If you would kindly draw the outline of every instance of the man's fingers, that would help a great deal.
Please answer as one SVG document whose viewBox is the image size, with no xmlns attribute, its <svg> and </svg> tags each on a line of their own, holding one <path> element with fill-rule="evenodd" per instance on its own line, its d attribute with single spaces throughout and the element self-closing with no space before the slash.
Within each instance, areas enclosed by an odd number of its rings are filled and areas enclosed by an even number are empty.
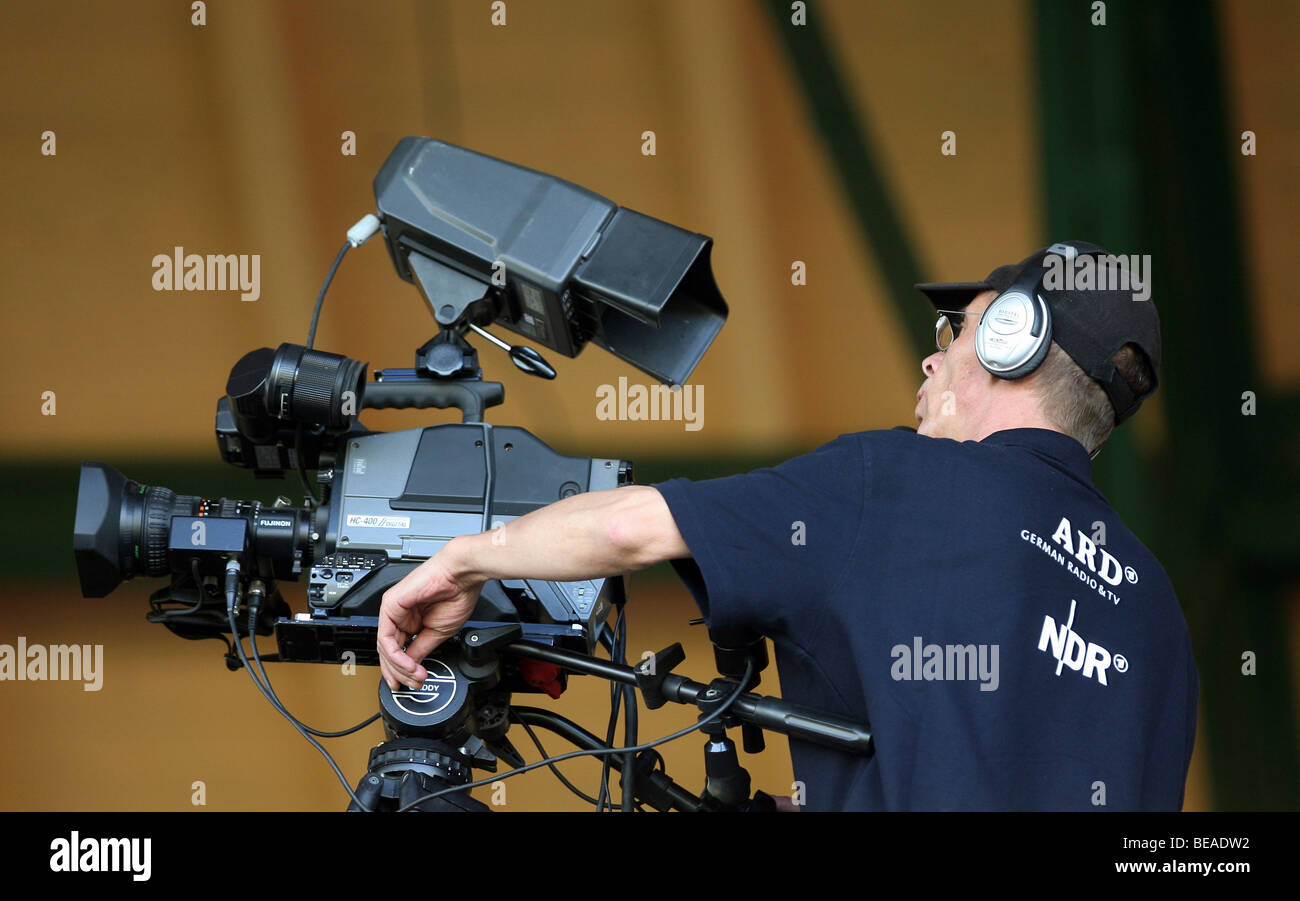
<svg viewBox="0 0 1300 901">
<path fill-rule="evenodd" d="M 417 674 L 425 669 L 417 663 L 422 660 L 444 641 L 447 636 L 443 635 L 432 629 L 426 628 L 417 635 L 407 648 L 407 654 L 413 662 L 413 673 Z M 427 671 L 420 677 L 420 682 L 427 676 Z"/>
<path fill-rule="evenodd" d="M 403 656 L 401 646 L 407 633 L 399 625 L 395 618 L 395 611 L 391 610 L 385 603 L 381 608 L 378 626 L 377 646 L 380 653 L 394 659 L 399 659 Z M 409 660 L 405 662 L 409 665 Z"/>
<path fill-rule="evenodd" d="M 391 665 L 381 651 L 379 663 L 380 663 L 381 674 L 384 680 L 392 690 L 396 690 L 399 684 L 398 679 Z"/>
<path fill-rule="evenodd" d="M 428 673 L 419 662 L 448 637 L 426 626 L 423 630 L 419 610 L 440 594 L 439 586 L 431 584 L 430 572 L 437 566 L 432 556 L 383 594 L 377 644 L 391 688 L 393 678 L 404 686 L 419 688 Z M 405 650 L 401 646 L 409 634 L 418 633 Z"/>
<path fill-rule="evenodd" d="M 380 635 L 392 635 L 399 631 L 413 631 L 421 620 L 417 609 L 428 596 L 427 592 L 417 590 L 408 584 L 415 572 L 413 572 L 400 582 L 386 590 L 381 599 L 381 612 Z"/>
<path fill-rule="evenodd" d="M 396 670 L 410 670 L 414 668 L 416 662 L 403 651 L 401 645 L 395 636 L 381 636 L 379 642 L 379 649 Z"/>
<path fill-rule="evenodd" d="M 381 654 L 379 660 L 379 666 L 381 673 L 381 677 L 391 690 L 395 690 L 396 686 L 396 679 L 391 673 L 385 659 Z"/>
<path fill-rule="evenodd" d="M 395 691 L 400 690 L 403 686 L 404 680 L 396 670 L 391 662 L 386 660 L 381 656 L 380 662 L 381 670 L 383 677 L 391 690 Z"/>
<path fill-rule="evenodd" d="M 422 677 L 417 677 L 417 671 L 422 668 L 416 661 L 422 656 L 415 657 L 403 651 L 395 636 L 381 636 L 378 643 L 381 659 L 386 661 L 391 675 L 395 677 L 401 684 L 410 687 L 418 687 L 422 681 Z"/>
</svg>

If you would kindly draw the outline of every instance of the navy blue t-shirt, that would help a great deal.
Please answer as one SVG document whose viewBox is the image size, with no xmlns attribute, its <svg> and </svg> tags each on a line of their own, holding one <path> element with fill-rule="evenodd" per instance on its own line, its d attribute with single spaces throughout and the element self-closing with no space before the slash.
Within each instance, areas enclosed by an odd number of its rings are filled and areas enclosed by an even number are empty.
<svg viewBox="0 0 1300 901">
<path fill-rule="evenodd" d="M 713 629 L 756 631 L 773 639 L 783 698 L 870 723 L 876 753 L 865 759 L 793 739 L 789 750 L 808 810 L 999 809 L 1180 809 L 1195 733 L 1198 680 L 1185 619 L 1165 571 L 1092 484 L 1089 456 L 1077 440 L 1043 429 L 1012 429 L 975 442 L 932 438 L 898 430 L 851 433 L 775 467 L 708 481 L 676 479 L 657 484 L 692 555 L 673 563 Z"/>
</svg>

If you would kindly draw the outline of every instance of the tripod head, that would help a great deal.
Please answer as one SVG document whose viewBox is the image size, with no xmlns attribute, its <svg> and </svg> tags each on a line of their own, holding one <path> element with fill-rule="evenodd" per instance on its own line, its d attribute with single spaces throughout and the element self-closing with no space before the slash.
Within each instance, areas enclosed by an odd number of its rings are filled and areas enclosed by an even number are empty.
<svg viewBox="0 0 1300 901">
<path fill-rule="evenodd" d="M 469 629 L 443 647 L 436 656 L 427 658 L 428 677 L 418 689 L 392 690 L 382 678 L 378 690 L 381 716 L 388 741 L 371 750 L 368 771 L 355 792 L 367 809 L 480 810 L 487 808 L 461 791 L 426 797 L 471 782 L 473 768 L 496 772 L 498 757 L 513 767 L 523 766 L 523 759 L 506 736 L 511 695 L 502 685 L 501 647 L 523 636 L 522 627 L 513 624 Z M 348 810 L 360 810 L 355 801 Z"/>
</svg>

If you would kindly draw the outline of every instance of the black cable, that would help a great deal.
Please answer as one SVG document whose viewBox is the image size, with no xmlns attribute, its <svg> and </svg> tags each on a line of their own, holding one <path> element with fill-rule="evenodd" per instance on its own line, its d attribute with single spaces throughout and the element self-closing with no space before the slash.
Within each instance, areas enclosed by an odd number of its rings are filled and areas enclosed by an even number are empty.
<svg viewBox="0 0 1300 901">
<path fill-rule="evenodd" d="M 637 739 L 638 717 L 636 688 L 631 685 L 621 685 L 620 689 L 624 696 L 624 746 L 633 745 Z M 634 773 L 635 755 L 629 753 L 625 755 L 621 783 L 622 788 L 621 805 L 623 812 L 632 812 L 634 801 L 634 784 L 632 780 Z"/>
<path fill-rule="evenodd" d="M 279 705 L 268 694 L 249 665 L 235 619 L 235 609 L 237 605 L 238 570 L 228 568 L 226 582 L 227 616 L 238 655 L 251 680 L 266 700 L 294 726 L 304 738 L 324 756 L 337 777 L 359 810 L 368 812 L 371 810 L 362 803 L 334 760 L 324 747 L 298 725 L 296 721 Z"/>
<path fill-rule="evenodd" d="M 321 506 L 321 502 L 316 495 L 307 478 L 302 453 L 302 440 L 304 424 L 299 422 L 295 431 L 294 454 L 297 473 L 304 492 L 314 508 Z"/>
<path fill-rule="evenodd" d="M 598 806 L 598 800 L 585 793 L 571 783 L 552 762 L 549 767 L 554 774 L 564 786 L 587 803 Z M 513 709 L 511 713 L 513 719 L 522 725 L 538 749 L 544 759 L 548 758 L 548 753 L 530 725 L 526 722 L 513 716 Z"/>
<path fill-rule="evenodd" d="M 338 256 L 334 256 L 334 264 L 329 269 L 329 273 L 321 287 L 321 293 L 316 295 L 316 308 L 312 310 L 312 325 L 307 334 L 307 350 L 311 350 L 316 341 L 316 326 L 320 325 L 321 317 L 321 308 L 325 306 L 325 294 L 338 271 L 338 265 L 342 263 L 343 256 L 347 254 L 347 248 L 352 246 L 352 241 L 344 241 L 343 246 L 338 248 Z M 294 455 L 298 463 L 298 477 L 303 485 L 303 490 L 311 500 L 314 508 L 322 505 L 307 480 L 307 472 L 303 467 L 303 426 L 300 422 L 294 438 Z"/>
<path fill-rule="evenodd" d="M 651 742 L 628 748 L 583 749 L 554 757 L 517 768 L 503 774 L 495 774 L 480 780 L 460 785 L 451 786 L 419 797 L 400 807 L 397 812 L 403 812 L 418 804 L 454 792 L 467 791 L 480 787 L 554 763 L 583 756 L 607 756 L 612 754 L 639 753 L 685 736 L 722 716 L 743 693 L 753 674 L 753 661 L 747 661 L 745 673 L 730 696 L 711 713 L 701 718 L 694 724 Z"/>
<path fill-rule="evenodd" d="M 609 746 L 614 745 L 620 703 L 622 696 L 616 683 L 610 683 L 610 713 L 604 743 Z M 607 756 L 602 762 L 600 787 L 599 788 L 597 812 L 604 812 L 610 797 L 609 779 L 610 767 L 609 760 Z M 611 661 L 617 662 L 623 622 L 623 611 L 620 607 L 612 635 L 609 650 Z"/>
<path fill-rule="evenodd" d="M 613 745 L 614 726 L 619 706 L 615 699 L 621 698 L 624 711 L 624 747 L 636 744 L 638 716 L 636 688 L 631 685 L 620 685 L 616 683 L 611 686 L 613 690 L 611 705 L 611 719 L 608 744 Z M 616 603 L 620 612 L 617 624 L 615 645 L 612 656 L 614 662 L 627 666 L 626 653 L 628 637 L 628 626 L 626 618 L 626 599 L 620 587 L 616 589 Z M 630 813 L 633 809 L 634 787 L 634 754 L 625 755 L 621 778 L 621 795 L 620 810 Z M 604 772 L 608 773 L 610 757 L 605 759 Z"/>
<path fill-rule="evenodd" d="M 624 701 L 624 746 L 636 745 L 638 730 L 638 704 L 636 688 L 631 685 L 622 685 L 621 689 Z M 635 800 L 635 755 L 629 753 L 624 758 L 621 781 L 621 808 L 623 812 L 629 813 L 633 811 Z M 614 577 L 611 588 L 616 602 L 622 611 L 626 609 L 627 600 L 625 583 L 622 574 Z M 626 665 L 627 637 L 628 627 L 625 620 L 623 640 L 619 650 L 619 664 Z"/>
<path fill-rule="evenodd" d="M 318 730 L 306 725 L 288 713 L 287 708 L 279 699 L 271 684 L 260 655 L 253 627 L 260 604 L 250 608 L 249 638 L 253 651 L 253 655 L 263 682 L 273 701 L 293 723 L 315 736 L 326 738 L 333 738 L 346 736 L 359 731 L 379 719 L 381 714 L 377 713 L 357 725 L 341 731 L 331 732 Z"/>
<path fill-rule="evenodd" d="M 313 313 L 306 348 L 311 350 L 313 347 L 325 295 L 348 249 L 352 246 L 350 240 L 345 240 L 336 257 L 328 273 L 317 299 Z"/>
<path fill-rule="evenodd" d="M 234 649 L 253 683 L 266 700 L 310 743 L 323 755 L 353 801 L 361 811 L 369 811 L 357 796 L 332 757 L 312 736 L 329 738 L 346 736 L 366 727 L 381 717 L 379 713 L 352 727 L 336 732 L 317 730 L 297 720 L 279 700 L 272 687 L 257 646 L 255 626 L 260 603 L 249 607 L 248 633 L 261 682 L 249 664 L 235 620 L 237 574 L 227 570 L 227 614 L 233 638 Z M 306 347 L 313 348 L 325 297 L 347 251 L 353 245 L 346 239 L 336 256 L 319 293 L 313 312 Z M 307 479 L 302 452 L 303 426 L 300 422 L 295 434 L 295 446 L 296 470 L 305 493 L 315 507 L 320 507 L 320 502 Z M 203 586 L 197 572 L 197 560 L 194 571 L 200 601 L 189 612 L 193 612 L 203 600 Z M 232 642 L 226 641 L 229 649 Z"/>
<path fill-rule="evenodd" d="M 201 608 L 204 597 L 201 579 L 197 571 L 197 558 L 191 558 L 192 574 L 199 586 L 199 601 L 184 609 L 163 607 L 162 603 L 169 603 L 184 604 L 184 602 L 170 597 L 161 602 L 150 597 L 151 615 L 157 615 L 162 618 L 155 620 L 167 626 L 167 619 L 172 617 L 189 615 L 198 612 Z M 224 656 L 228 658 L 234 654 L 234 648 L 230 641 L 224 634 L 218 633 L 209 635 L 179 635 L 187 640 L 221 639 L 226 645 L 227 650 Z"/>
<path fill-rule="evenodd" d="M 622 694 L 619 684 L 611 682 L 610 689 L 610 715 L 606 732 L 605 745 L 614 746 L 619 711 Z M 611 662 L 622 662 L 622 646 L 626 637 L 624 616 L 625 608 L 620 604 L 609 648 Z M 610 797 L 609 782 L 610 762 L 607 756 L 602 762 L 601 779 L 598 797 L 597 812 L 603 812 Z"/>
<path fill-rule="evenodd" d="M 199 570 L 199 557 L 191 557 L 191 574 L 196 586 L 197 595 L 197 599 L 193 605 L 183 610 L 169 611 L 167 612 L 181 615 L 187 615 L 197 612 L 202 606 L 204 599 L 204 591 L 203 582 Z"/>
<path fill-rule="evenodd" d="M 197 599 L 194 604 L 184 609 L 168 609 L 162 608 L 156 603 L 150 603 L 155 612 L 161 612 L 170 615 L 184 616 L 198 612 L 202 606 L 204 599 L 203 583 L 199 571 L 199 557 L 191 557 L 191 575 L 197 589 Z M 175 602 L 183 604 L 183 600 Z"/>
</svg>

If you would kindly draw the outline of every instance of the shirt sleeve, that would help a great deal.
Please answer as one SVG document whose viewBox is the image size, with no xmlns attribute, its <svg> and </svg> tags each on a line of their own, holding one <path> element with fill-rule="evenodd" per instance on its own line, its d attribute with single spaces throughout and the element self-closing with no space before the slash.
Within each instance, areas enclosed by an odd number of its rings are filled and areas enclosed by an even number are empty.
<svg viewBox="0 0 1300 901">
<path fill-rule="evenodd" d="M 830 595 L 850 564 L 861 528 L 867 469 L 861 436 L 844 435 L 808 454 L 746 474 L 702 481 L 680 478 L 653 484 L 665 499 L 692 558 L 671 561 L 713 630 L 754 631 L 771 636 L 783 635 L 798 640 L 814 633 L 826 615 L 823 599 Z"/>
</svg>

